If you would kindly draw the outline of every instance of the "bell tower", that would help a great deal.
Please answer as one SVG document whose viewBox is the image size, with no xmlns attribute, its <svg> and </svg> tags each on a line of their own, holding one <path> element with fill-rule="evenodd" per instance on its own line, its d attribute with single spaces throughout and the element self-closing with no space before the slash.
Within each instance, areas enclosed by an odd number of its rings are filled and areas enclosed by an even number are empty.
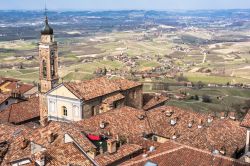
<svg viewBox="0 0 250 166">
<path fill-rule="evenodd" d="M 39 69 L 40 90 L 39 100 L 40 118 L 40 122 L 43 126 L 47 124 L 48 118 L 48 112 L 47 99 L 45 93 L 54 88 L 57 84 L 59 79 L 58 72 L 58 49 L 57 42 L 54 41 L 53 29 L 50 26 L 48 22 L 48 18 L 46 15 L 45 24 L 45 25 L 41 32 L 41 38 L 39 44 L 39 60 L 40 66 L 39 64 L 40 71 Z"/>
<path fill-rule="evenodd" d="M 45 93 L 52 89 L 58 82 L 59 78 L 58 73 L 58 49 L 57 42 L 54 41 L 53 29 L 49 26 L 48 19 L 47 15 L 45 21 L 45 26 L 41 32 L 41 39 L 39 45 L 39 51 L 40 71 L 39 75 L 40 79 L 40 89 L 41 93 Z"/>
</svg>

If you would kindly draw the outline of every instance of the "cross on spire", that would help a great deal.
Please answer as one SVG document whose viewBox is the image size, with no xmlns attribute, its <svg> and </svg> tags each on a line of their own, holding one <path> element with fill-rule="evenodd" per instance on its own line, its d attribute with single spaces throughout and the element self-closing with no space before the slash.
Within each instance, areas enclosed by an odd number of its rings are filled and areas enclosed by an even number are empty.
<svg viewBox="0 0 250 166">
<path fill-rule="evenodd" d="M 47 11 L 48 13 L 47 4 L 47 0 L 45 0 L 45 5 L 44 14 L 47 20 Z"/>
</svg>

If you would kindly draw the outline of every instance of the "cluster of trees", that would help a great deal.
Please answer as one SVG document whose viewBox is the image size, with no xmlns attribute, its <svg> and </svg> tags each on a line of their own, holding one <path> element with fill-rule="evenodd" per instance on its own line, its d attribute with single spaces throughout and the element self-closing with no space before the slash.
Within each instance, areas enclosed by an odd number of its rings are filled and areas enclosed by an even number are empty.
<svg viewBox="0 0 250 166">
<path fill-rule="evenodd" d="M 243 119 L 250 108 L 250 100 L 246 100 L 244 104 L 233 104 L 232 107 L 235 111 L 237 116 L 239 119 Z"/>
<path fill-rule="evenodd" d="M 190 99 L 193 100 L 197 100 L 198 101 L 199 100 L 199 96 L 197 95 L 193 95 L 195 96 L 191 96 Z"/>
<path fill-rule="evenodd" d="M 207 95 L 203 95 L 202 98 L 201 96 L 202 102 L 209 103 L 213 102 L 212 101 L 211 97 Z M 193 95 L 195 96 L 191 96 L 190 99 L 193 100 L 198 100 L 196 101 L 200 100 L 200 97 L 197 95 Z"/>
<path fill-rule="evenodd" d="M 207 95 L 203 95 L 202 97 L 202 101 L 206 103 L 211 103 L 212 101 L 211 97 Z"/>
</svg>

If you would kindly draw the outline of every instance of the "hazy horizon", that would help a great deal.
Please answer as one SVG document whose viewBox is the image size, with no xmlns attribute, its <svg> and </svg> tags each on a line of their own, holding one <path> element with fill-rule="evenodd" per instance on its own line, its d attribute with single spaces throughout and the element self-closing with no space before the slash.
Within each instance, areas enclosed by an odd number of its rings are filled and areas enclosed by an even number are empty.
<svg viewBox="0 0 250 166">
<path fill-rule="evenodd" d="M 231 0 L 189 0 L 178 0 L 174 1 L 170 0 L 154 0 L 156 1 L 148 0 L 83 0 L 85 1 L 79 0 L 74 0 L 70 1 L 64 0 L 51 0 L 47 2 L 47 8 L 50 10 L 70 10 L 74 11 L 85 10 L 127 10 L 162 10 L 160 11 L 169 10 L 208 10 L 241 9 L 250 9 L 250 0 L 237 0 L 239 1 Z M 1 2 L 0 10 L 43 10 L 45 5 L 45 0 L 21 0 L 23 1 L 17 0 L 10 0 Z"/>
</svg>

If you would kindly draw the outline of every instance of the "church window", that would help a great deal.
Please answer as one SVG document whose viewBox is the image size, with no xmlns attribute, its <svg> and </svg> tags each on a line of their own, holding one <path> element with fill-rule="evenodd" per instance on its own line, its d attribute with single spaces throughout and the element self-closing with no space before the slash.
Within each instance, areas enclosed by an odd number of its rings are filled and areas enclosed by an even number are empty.
<svg viewBox="0 0 250 166">
<path fill-rule="evenodd" d="M 68 110 L 67 112 L 67 107 L 63 106 L 62 109 L 63 116 L 67 116 Z"/>
</svg>

